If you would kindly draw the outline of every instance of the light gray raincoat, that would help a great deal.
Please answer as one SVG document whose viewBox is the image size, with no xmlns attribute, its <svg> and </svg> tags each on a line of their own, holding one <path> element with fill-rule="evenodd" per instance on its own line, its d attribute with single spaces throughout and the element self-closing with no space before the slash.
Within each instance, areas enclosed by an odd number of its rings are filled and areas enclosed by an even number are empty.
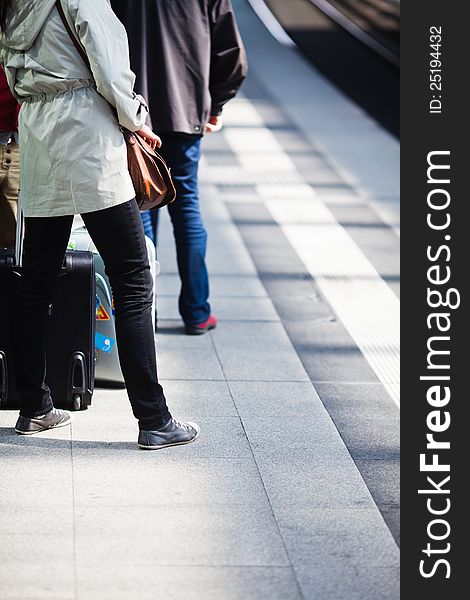
<svg viewBox="0 0 470 600">
<path fill-rule="evenodd" d="M 62 4 L 67 16 L 88 56 L 92 72 L 87 68 L 65 29 L 53 0 L 13 0 L 5 33 L 0 33 L 0 61 L 4 66 L 10 88 L 22 105 L 19 115 L 21 170 L 20 183 L 24 214 L 28 217 L 39 217 L 69 215 L 105 209 L 132 199 L 135 194 L 127 167 L 126 146 L 112 106 L 117 110 L 119 123 L 132 131 L 139 130 L 145 122 L 148 110 L 144 99 L 133 92 L 134 76 L 129 66 L 128 43 L 124 28 L 111 9 L 108 0 L 63 0 Z"/>
</svg>

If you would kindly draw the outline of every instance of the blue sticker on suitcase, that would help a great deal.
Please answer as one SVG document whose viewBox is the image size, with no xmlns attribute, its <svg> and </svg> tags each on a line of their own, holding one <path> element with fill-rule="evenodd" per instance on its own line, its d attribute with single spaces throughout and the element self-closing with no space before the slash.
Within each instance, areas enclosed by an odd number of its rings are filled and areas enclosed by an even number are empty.
<svg viewBox="0 0 470 600">
<path fill-rule="evenodd" d="M 110 352 L 115 343 L 115 340 L 100 333 L 95 333 L 95 348 L 104 352 Z"/>
</svg>

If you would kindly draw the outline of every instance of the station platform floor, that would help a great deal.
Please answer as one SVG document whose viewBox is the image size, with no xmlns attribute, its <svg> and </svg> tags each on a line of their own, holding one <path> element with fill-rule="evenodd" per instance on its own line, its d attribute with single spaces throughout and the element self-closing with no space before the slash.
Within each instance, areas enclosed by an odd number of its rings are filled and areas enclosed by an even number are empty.
<svg viewBox="0 0 470 600">
<path fill-rule="evenodd" d="M 251 72 L 241 95 L 227 106 L 223 131 L 205 138 L 201 174 L 201 204 L 209 236 L 208 265 L 211 276 L 211 304 L 220 324 L 215 331 L 200 337 L 185 336 L 177 310 L 178 280 L 173 239 L 166 211 L 162 211 L 158 255 L 162 271 L 157 280 L 159 328 L 156 335 L 160 375 L 173 415 L 201 424 L 201 439 L 188 446 L 145 453 L 136 447 L 137 431 L 124 390 L 96 389 L 93 408 L 74 415 L 73 427 L 25 438 L 14 434 L 15 413 L 0 411 L 0 597 L 5 600 L 126 600 L 158 598 L 169 600 L 399 600 L 399 261 L 398 142 L 333 87 L 292 48 L 278 43 L 255 14 L 248 0 L 233 1 L 248 53 Z"/>
</svg>

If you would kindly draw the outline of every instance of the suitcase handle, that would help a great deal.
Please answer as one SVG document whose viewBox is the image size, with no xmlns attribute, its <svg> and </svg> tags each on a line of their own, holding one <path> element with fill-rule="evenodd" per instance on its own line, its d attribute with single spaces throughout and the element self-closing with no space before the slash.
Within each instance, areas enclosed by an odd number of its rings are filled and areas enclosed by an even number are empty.
<svg viewBox="0 0 470 600">
<path fill-rule="evenodd" d="M 7 361 L 5 353 L 2 351 L 0 351 L 0 406 L 4 402 L 6 402 L 7 391 L 8 389 L 8 376 Z"/>
<path fill-rule="evenodd" d="M 22 264 L 24 236 L 24 215 L 22 209 L 21 194 L 20 190 L 18 194 L 17 211 L 16 232 L 14 254 L 14 261 L 13 268 L 21 268 Z M 73 258 L 65 254 L 63 265 L 61 269 L 61 274 L 71 271 L 73 266 Z"/>
<path fill-rule="evenodd" d="M 23 244 L 24 238 L 24 217 L 22 209 L 21 196 L 21 191 L 18 192 L 17 209 L 16 236 L 15 241 L 15 262 L 14 267 L 21 267 L 22 265 Z"/>
<path fill-rule="evenodd" d="M 68 274 L 69 273 L 73 270 L 73 255 L 70 253 L 66 252 L 64 256 L 63 264 L 62 265 L 59 273 L 59 277 L 61 277 Z"/>
</svg>

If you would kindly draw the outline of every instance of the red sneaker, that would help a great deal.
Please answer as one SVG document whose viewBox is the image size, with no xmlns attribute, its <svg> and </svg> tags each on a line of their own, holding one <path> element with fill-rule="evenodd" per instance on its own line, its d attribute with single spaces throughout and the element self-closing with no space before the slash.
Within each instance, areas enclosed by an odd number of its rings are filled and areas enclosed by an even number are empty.
<svg viewBox="0 0 470 600">
<path fill-rule="evenodd" d="M 200 335 L 205 333 L 210 330 L 215 329 L 217 325 L 217 321 L 216 316 L 210 315 L 208 319 L 204 322 L 199 324 L 187 324 L 185 327 L 186 334 L 191 335 Z"/>
</svg>

